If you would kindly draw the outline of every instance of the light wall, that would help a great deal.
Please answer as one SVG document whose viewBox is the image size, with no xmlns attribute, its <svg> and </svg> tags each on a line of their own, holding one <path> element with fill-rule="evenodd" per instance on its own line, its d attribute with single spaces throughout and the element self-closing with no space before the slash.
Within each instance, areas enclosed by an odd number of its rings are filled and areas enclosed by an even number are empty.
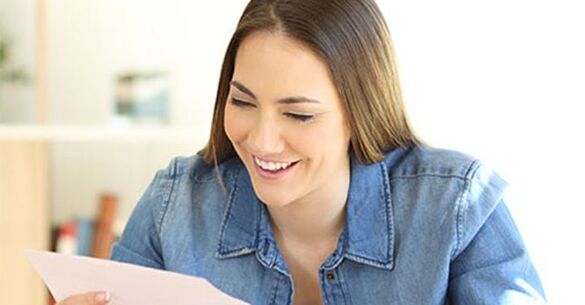
<svg viewBox="0 0 585 305">
<path fill-rule="evenodd" d="M 49 41 L 48 45 L 50 121 L 61 123 L 105 123 L 112 111 L 116 73 L 134 69 L 146 69 L 165 70 L 170 73 L 172 100 L 171 116 L 174 125 L 209 125 L 222 58 L 239 16 L 247 1 L 195 1 L 173 0 L 158 1 L 148 0 L 104 0 L 96 1 L 82 0 L 47 0 L 48 33 Z"/>
<path fill-rule="evenodd" d="M 33 78 L 36 69 L 35 44 L 35 11 L 36 5 L 35 0 L 0 0 L 0 34 L 6 35 L 10 41 L 9 64 L 13 67 L 17 67 Z M 35 100 L 34 90 L 29 86 L 19 83 L 0 83 L 0 122 L 5 121 L 33 122 L 35 118 Z"/>
</svg>

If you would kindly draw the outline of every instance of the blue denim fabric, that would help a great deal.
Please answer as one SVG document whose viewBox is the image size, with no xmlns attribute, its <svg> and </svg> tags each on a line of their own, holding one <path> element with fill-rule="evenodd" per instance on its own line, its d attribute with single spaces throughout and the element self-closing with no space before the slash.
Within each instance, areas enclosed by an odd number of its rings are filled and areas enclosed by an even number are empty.
<svg viewBox="0 0 585 305">
<path fill-rule="evenodd" d="M 543 289 L 517 229 L 503 201 L 503 196 L 507 183 L 496 173 L 474 158 L 459 152 L 427 147 L 418 147 L 411 149 L 393 149 L 381 162 L 365 166 L 351 157 L 351 179 L 348 199 L 346 225 L 339 239 L 337 248 L 318 270 L 324 304 L 348 304 L 363 305 L 392 304 L 539 304 L 545 303 Z M 176 157 L 167 168 L 158 172 L 135 208 L 119 242 L 114 245 L 112 259 L 206 278 L 218 288 L 229 294 L 252 304 L 291 304 L 294 295 L 291 275 L 277 247 L 270 225 L 267 210 L 255 195 L 246 169 L 237 157 L 221 163 L 219 168 L 227 193 L 222 191 L 214 168 L 204 163 L 200 156 Z"/>
</svg>

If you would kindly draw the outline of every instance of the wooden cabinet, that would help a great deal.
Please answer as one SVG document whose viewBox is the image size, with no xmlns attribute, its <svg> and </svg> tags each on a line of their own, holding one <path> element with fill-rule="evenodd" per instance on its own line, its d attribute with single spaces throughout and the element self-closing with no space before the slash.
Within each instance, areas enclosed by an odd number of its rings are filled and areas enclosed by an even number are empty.
<svg viewBox="0 0 585 305">
<path fill-rule="evenodd" d="M 47 143 L 43 141 L 8 141 L 0 139 L 0 295 L 2 304 L 46 304 L 48 296 L 45 286 L 23 254 L 24 249 L 36 249 L 43 250 L 48 249 L 49 239 L 49 211 L 48 164 Z"/>
</svg>

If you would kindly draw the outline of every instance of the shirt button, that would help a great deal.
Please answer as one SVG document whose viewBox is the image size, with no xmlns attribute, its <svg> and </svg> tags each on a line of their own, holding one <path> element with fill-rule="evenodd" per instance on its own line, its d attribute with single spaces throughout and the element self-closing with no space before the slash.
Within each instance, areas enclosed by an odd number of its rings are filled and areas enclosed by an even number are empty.
<svg viewBox="0 0 585 305">
<path fill-rule="evenodd" d="M 328 272 L 327 272 L 326 276 L 327 280 L 332 281 L 334 281 L 336 278 L 335 273 L 331 271 L 330 271 Z"/>
</svg>

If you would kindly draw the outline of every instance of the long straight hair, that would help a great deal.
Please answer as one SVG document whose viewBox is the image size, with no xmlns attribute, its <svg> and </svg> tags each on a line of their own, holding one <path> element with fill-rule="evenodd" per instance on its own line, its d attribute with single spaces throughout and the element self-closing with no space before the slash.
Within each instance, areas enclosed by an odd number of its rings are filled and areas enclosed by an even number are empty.
<svg viewBox="0 0 585 305">
<path fill-rule="evenodd" d="M 361 163 L 368 164 L 380 161 L 386 152 L 397 147 L 409 148 L 423 143 L 415 133 L 407 116 L 400 87 L 393 48 L 389 31 L 382 15 L 374 0 L 251 0 L 245 9 L 227 48 L 221 71 L 215 104 L 210 137 L 206 147 L 198 152 L 207 163 L 216 165 L 235 155 L 235 151 L 225 132 L 224 125 L 224 111 L 233 74 L 236 55 L 240 44 L 250 33 L 263 30 L 285 35 L 305 45 L 315 52 L 326 64 L 343 103 L 343 107 L 350 127 L 350 148 Z"/>
</svg>

